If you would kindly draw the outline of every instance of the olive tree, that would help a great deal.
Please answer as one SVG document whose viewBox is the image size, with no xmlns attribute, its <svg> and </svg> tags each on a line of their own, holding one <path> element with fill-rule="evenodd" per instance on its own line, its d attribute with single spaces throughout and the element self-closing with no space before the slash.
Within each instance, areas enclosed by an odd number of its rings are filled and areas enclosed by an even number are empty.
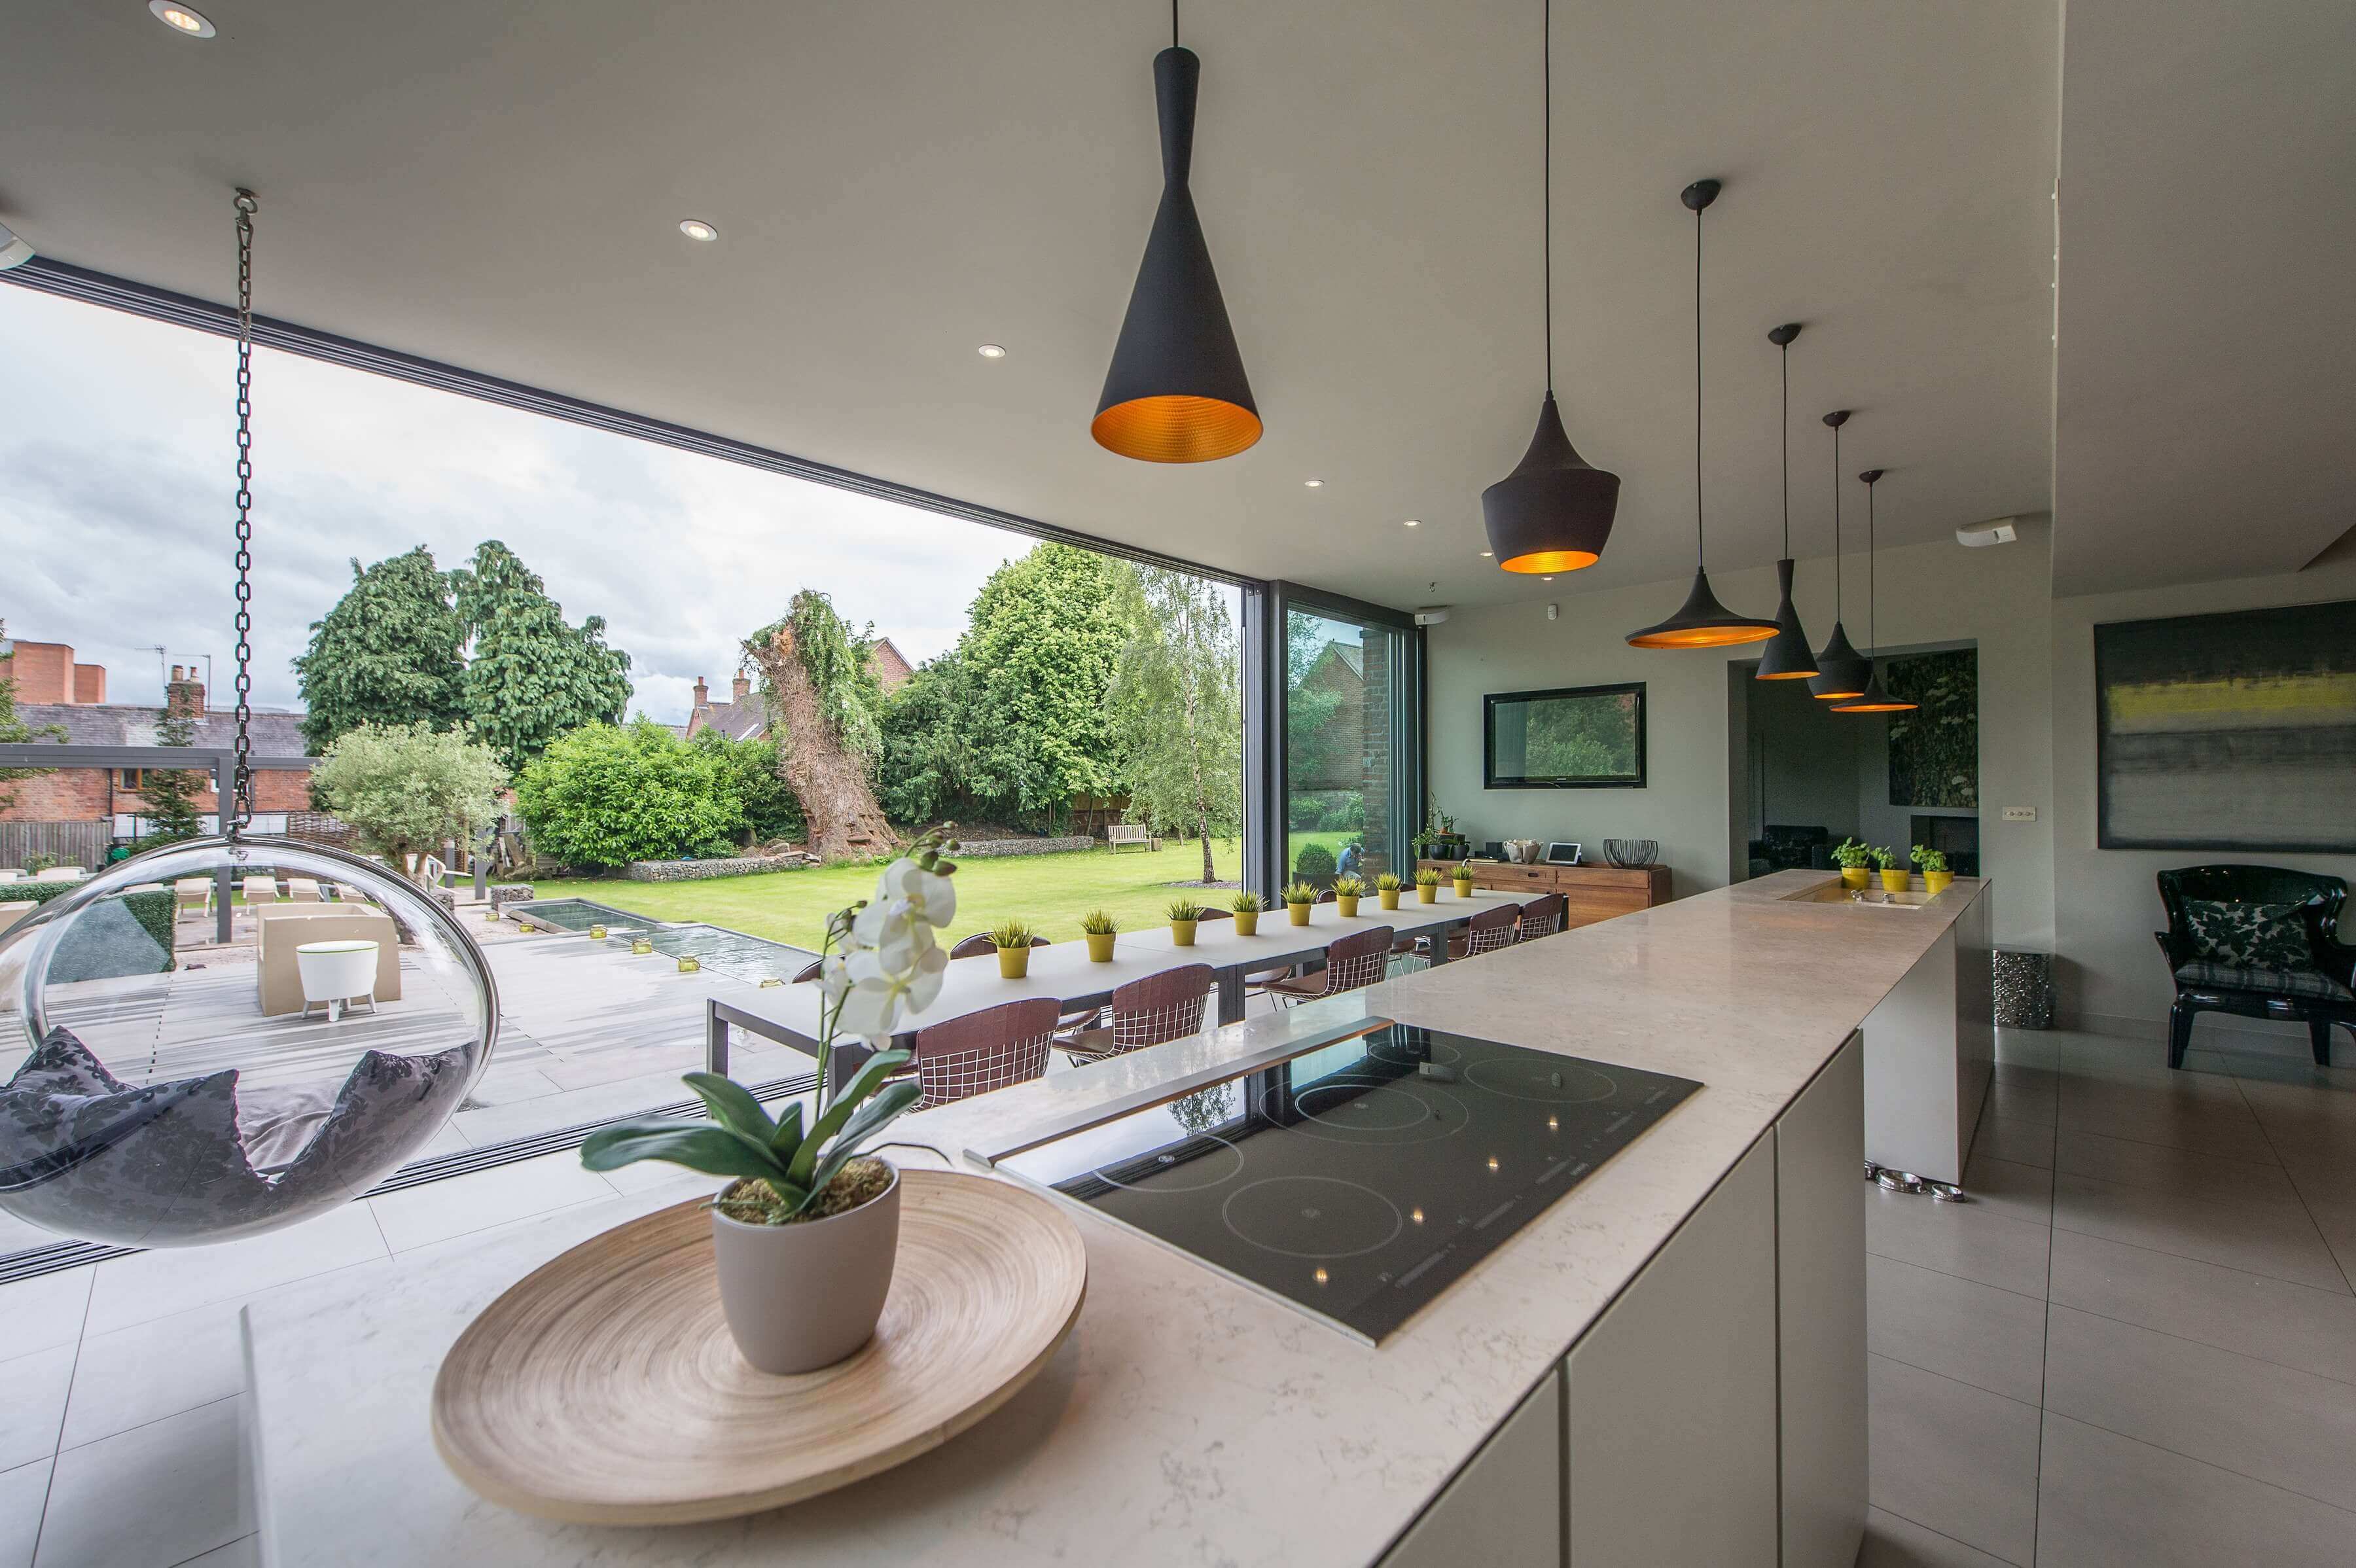
<svg viewBox="0 0 2356 1568">
<path fill-rule="evenodd" d="M 411 854 L 434 853 L 446 838 L 462 842 L 499 814 L 498 797 L 509 775 L 490 748 L 455 731 L 435 731 L 424 725 L 363 725 L 339 736 L 326 750 L 311 775 L 314 795 L 327 810 L 357 831 L 364 842 L 405 872 Z"/>
</svg>

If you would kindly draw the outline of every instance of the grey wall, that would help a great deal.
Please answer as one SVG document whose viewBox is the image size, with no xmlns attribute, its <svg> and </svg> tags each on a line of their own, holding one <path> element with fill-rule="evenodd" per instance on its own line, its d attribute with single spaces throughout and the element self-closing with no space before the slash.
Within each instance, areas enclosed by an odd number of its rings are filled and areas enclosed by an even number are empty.
<svg viewBox="0 0 2356 1568">
<path fill-rule="evenodd" d="M 1763 746 L 1763 817 L 1753 801 L 1745 802 L 1745 840 L 1756 836 L 1766 823 L 1826 826 L 1835 841 L 1860 830 L 1860 744 L 1865 730 L 1883 731 L 1887 721 L 1863 722 L 1864 715 L 1838 715 L 1809 693 L 1806 681 L 1753 681 L 1740 692 L 1747 703 L 1752 745 Z"/>
</svg>

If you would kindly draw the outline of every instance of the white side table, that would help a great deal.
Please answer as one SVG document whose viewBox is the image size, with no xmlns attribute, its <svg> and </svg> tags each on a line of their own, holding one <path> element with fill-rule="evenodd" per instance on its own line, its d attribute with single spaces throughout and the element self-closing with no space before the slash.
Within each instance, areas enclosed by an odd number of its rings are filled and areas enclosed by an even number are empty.
<svg viewBox="0 0 2356 1568">
<path fill-rule="evenodd" d="M 367 1000 L 371 1013 L 376 1012 L 374 994 L 380 947 L 378 941 L 364 940 L 321 941 L 299 945 L 295 950 L 298 972 L 304 998 L 303 1016 L 307 1017 L 311 1005 L 326 1004 L 330 1023 L 338 1021 L 349 1001 Z"/>
</svg>

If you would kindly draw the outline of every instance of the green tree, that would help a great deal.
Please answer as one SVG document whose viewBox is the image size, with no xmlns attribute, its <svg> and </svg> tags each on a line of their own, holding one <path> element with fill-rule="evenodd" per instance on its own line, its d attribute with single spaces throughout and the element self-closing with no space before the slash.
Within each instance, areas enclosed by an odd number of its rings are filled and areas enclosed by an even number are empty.
<svg viewBox="0 0 2356 1568">
<path fill-rule="evenodd" d="M 151 830 L 142 848 L 158 847 L 203 836 L 203 824 L 195 800 L 199 790 L 210 785 L 210 775 L 198 770 L 150 769 L 142 776 L 140 791 Z M 167 707 L 156 728 L 156 745 L 178 748 L 194 745 L 194 718 L 187 703 L 174 701 L 182 694 L 167 687 Z M 224 801 L 223 810 L 234 811 L 234 803 Z"/>
<path fill-rule="evenodd" d="M 500 542 L 480 543 L 470 566 L 452 573 L 456 613 L 473 644 L 462 683 L 468 728 L 512 770 L 519 770 L 559 736 L 585 725 L 618 724 L 631 693 L 628 654 L 605 645 L 605 618 L 592 615 L 578 628 L 565 621 L 561 606 L 546 595 L 544 582 Z"/>
<path fill-rule="evenodd" d="M 1134 569 L 1121 600 L 1130 632 L 1121 650 L 1109 695 L 1119 766 L 1134 811 L 1163 835 L 1194 837 L 1200 842 L 1204 883 L 1215 881 L 1212 837 L 1230 837 L 1241 830 L 1242 732 L 1238 649 L 1222 591 L 1215 584 L 1189 574 L 1148 567 Z"/>
<path fill-rule="evenodd" d="M 804 838 L 809 829 L 800 803 L 782 774 L 779 749 L 772 738 L 735 740 L 715 729 L 704 729 L 693 736 L 688 744 L 716 757 L 734 785 L 741 805 L 741 816 L 730 834 L 750 844 Z"/>
<path fill-rule="evenodd" d="M 1333 623 L 1296 610 L 1287 616 L 1286 725 L 1287 771 L 1294 779 L 1319 780 L 1355 775 L 1362 771 L 1359 758 L 1344 755 L 1343 741 L 1349 732 L 1333 722 L 1347 699 L 1345 692 L 1308 681 L 1333 640 Z"/>
<path fill-rule="evenodd" d="M 423 546 L 365 567 L 354 557 L 352 585 L 321 620 L 312 623 L 309 645 L 293 662 L 306 711 L 302 728 L 306 744 L 316 753 L 359 725 L 421 724 L 436 730 L 456 727 L 466 717 L 464 643 L 466 631 L 452 602 L 450 578 L 437 569 L 430 553 Z"/>
<path fill-rule="evenodd" d="M 312 774 L 312 792 L 326 809 L 358 831 L 368 844 L 406 870 L 409 854 L 436 853 L 444 838 L 463 841 L 498 814 L 498 794 L 508 785 L 509 774 L 491 749 L 459 732 L 417 725 L 362 725 L 343 735 L 326 750 Z"/>
<path fill-rule="evenodd" d="M 785 618 L 757 630 L 743 643 L 744 657 L 764 676 L 764 700 L 779 740 L 779 768 L 807 819 L 810 851 L 829 862 L 886 852 L 897 842 L 873 789 L 882 744 L 876 715 L 882 694 L 873 666 L 873 631 L 853 632 L 823 592 L 806 588 L 794 595 Z"/>
<path fill-rule="evenodd" d="M 585 725 L 553 741 L 518 778 L 517 798 L 535 850 L 575 865 L 609 866 L 723 848 L 743 817 L 744 804 L 730 766 L 717 750 L 681 740 L 670 729 L 643 718 L 629 725 Z"/>
<path fill-rule="evenodd" d="M 0 744 L 31 744 L 46 739 L 65 740 L 67 731 L 56 725 L 34 726 L 19 719 L 15 707 L 16 681 L 10 676 L 0 676 Z M 37 768 L 0 768 L 0 811 L 14 805 L 16 795 L 8 784 L 51 770 Z M 0 648 L 6 645 L 5 620 L 0 620 Z"/>
</svg>

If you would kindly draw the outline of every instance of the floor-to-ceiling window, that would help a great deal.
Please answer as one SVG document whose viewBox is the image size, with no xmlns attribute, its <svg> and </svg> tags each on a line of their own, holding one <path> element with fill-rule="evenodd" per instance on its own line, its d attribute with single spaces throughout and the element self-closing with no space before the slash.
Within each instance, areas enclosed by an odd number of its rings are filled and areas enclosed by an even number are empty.
<svg viewBox="0 0 2356 1568">
<path fill-rule="evenodd" d="M 1384 871 L 1407 872 L 1412 862 L 1411 842 L 1421 814 L 1421 634 L 1399 618 L 1290 589 L 1282 596 L 1282 875 L 1323 885 L 1344 871 L 1369 878 Z"/>
</svg>

